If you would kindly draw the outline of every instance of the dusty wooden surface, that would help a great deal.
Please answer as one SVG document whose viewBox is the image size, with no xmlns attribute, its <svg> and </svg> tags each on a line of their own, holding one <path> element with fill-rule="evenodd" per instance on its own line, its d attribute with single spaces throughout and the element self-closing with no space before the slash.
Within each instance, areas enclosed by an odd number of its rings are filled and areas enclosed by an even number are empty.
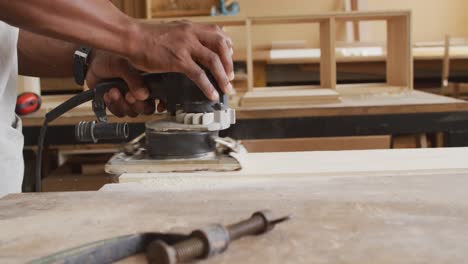
<svg viewBox="0 0 468 264">
<path fill-rule="evenodd" d="M 11 195 L 0 200 L 0 263 L 21 263 L 51 253 L 88 242 L 125 234 L 143 231 L 163 231 L 186 232 L 209 223 L 218 222 L 227 224 L 250 215 L 253 211 L 268 208 L 279 214 L 293 214 L 293 220 L 279 226 L 269 234 L 259 237 L 246 238 L 230 246 L 228 252 L 203 263 L 462 263 L 468 256 L 468 194 L 465 189 L 468 184 L 468 174 L 438 174 L 440 175 L 357 176 L 353 177 L 345 176 L 287 177 L 264 178 L 256 182 L 221 189 L 165 192 L 132 192 L 130 187 L 111 192 L 53 193 Z M 136 257 L 124 263 L 144 263 L 144 258 Z"/>
<path fill-rule="evenodd" d="M 416 174 L 421 175 L 437 175 L 447 173 L 468 173 L 468 163 L 464 157 L 468 157 L 468 148 L 431 148 L 427 149 L 400 149 L 378 150 L 340 151 L 283 152 L 279 153 L 248 153 L 241 158 L 242 170 L 225 172 L 207 172 L 203 171 L 188 173 L 132 173 L 124 174 L 119 177 L 119 183 L 141 183 L 141 188 L 145 190 L 172 191 L 197 189 L 201 191 L 236 186 L 245 186 L 246 184 L 286 177 L 346 176 L 351 177 L 374 176 L 391 176 Z"/>
</svg>

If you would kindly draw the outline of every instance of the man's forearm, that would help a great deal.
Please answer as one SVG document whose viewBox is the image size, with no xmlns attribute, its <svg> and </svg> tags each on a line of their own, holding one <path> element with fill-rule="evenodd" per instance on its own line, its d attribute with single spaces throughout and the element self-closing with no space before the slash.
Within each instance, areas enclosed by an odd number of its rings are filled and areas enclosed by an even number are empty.
<svg viewBox="0 0 468 264">
<path fill-rule="evenodd" d="M 52 37 L 62 40 L 74 43 L 86 44 L 93 47 L 110 51 L 126 57 L 132 56 L 136 45 L 130 41 L 138 41 L 135 35 L 137 30 L 137 24 L 134 19 L 129 17 L 116 8 L 109 0 L 56 0 L 52 1 L 38 0 L 18 1 L 4 0 L 0 0 L 0 20 L 35 33 Z"/>
<path fill-rule="evenodd" d="M 78 45 L 68 42 L 47 37 L 29 32 L 24 30 L 20 30 L 18 45 L 18 51 L 19 73 L 23 75 L 42 77 L 69 77 L 73 76 L 73 55 L 78 46 Z"/>
<path fill-rule="evenodd" d="M 125 57 L 134 69 L 149 72 L 176 72 L 183 73 L 195 83 L 210 100 L 217 100 L 219 95 L 204 69 L 205 68 L 213 75 L 223 92 L 230 93 L 233 88 L 230 82 L 234 77 L 232 58 L 232 42 L 222 29 L 215 25 L 200 24 L 183 21 L 168 23 L 143 23 L 127 16 L 121 12 L 107 0 L 31 0 L 25 1 L 0 0 L 0 19 L 8 23 L 28 31 L 77 44 L 86 44 L 94 48 L 101 49 Z M 131 93 L 137 100 L 146 100 L 148 93 L 143 89 L 136 89 Z"/>
</svg>

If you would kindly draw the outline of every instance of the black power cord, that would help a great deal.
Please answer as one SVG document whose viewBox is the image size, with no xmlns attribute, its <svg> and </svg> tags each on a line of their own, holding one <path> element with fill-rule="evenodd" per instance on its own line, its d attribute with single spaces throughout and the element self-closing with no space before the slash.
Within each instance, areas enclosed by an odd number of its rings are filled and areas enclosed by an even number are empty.
<svg viewBox="0 0 468 264">
<path fill-rule="evenodd" d="M 45 118 L 42 126 L 40 132 L 38 139 L 38 150 L 36 158 L 35 175 L 35 192 L 41 192 L 42 164 L 42 157 L 44 145 L 48 124 L 56 119 L 65 113 L 78 106 L 86 102 L 93 100 L 95 94 L 94 90 L 87 90 L 89 91 L 82 92 L 72 97 L 49 112 L 45 116 Z"/>
<path fill-rule="evenodd" d="M 96 127 L 96 132 L 99 135 L 88 135 L 88 133 L 83 133 L 85 139 L 91 137 L 93 140 L 95 136 L 99 136 L 103 139 L 122 138 L 128 138 L 128 125 L 124 124 L 110 124 L 106 123 L 107 119 L 106 114 L 106 107 L 103 98 L 104 94 L 113 87 L 117 87 L 123 96 L 128 92 L 128 87 L 124 80 L 119 78 L 115 78 L 102 81 L 95 88 L 80 93 L 72 97 L 55 108 L 46 114 L 38 139 L 38 149 L 35 172 L 35 192 L 41 192 L 42 158 L 43 150 L 48 124 L 72 109 L 86 102 L 93 100 L 93 110 L 100 122 Z M 84 124 L 85 127 L 80 127 L 86 130 L 86 123 Z M 110 130 L 114 133 L 109 133 Z"/>
</svg>

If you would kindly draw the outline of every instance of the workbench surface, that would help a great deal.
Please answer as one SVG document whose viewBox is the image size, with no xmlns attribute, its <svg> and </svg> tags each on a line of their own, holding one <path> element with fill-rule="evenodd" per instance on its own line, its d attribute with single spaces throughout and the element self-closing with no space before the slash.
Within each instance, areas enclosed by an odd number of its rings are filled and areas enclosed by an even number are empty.
<svg viewBox="0 0 468 264">
<path fill-rule="evenodd" d="M 457 170 L 444 169 L 442 163 L 433 165 L 434 172 L 413 170 L 391 173 L 314 174 L 310 176 L 295 173 L 271 176 L 263 175 L 234 179 L 223 185 L 214 185 L 222 176 L 197 184 L 194 179 L 194 188 L 159 188 L 155 191 L 136 190 L 131 184 L 109 185 L 99 192 L 24 194 L 11 195 L 0 199 L 0 262 L 22 262 L 85 243 L 120 235 L 144 231 L 187 232 L 211 223 L 228 224 L 247 217 L 256 210 L 271 209 L 278 214 L 292 214 L 293 219 L 278 226 L 271 232 L 263 236 L 246 238 L 231 245 L 227 252 L 210 260 L 205 263 L 463 263 L 468 257 L 468 191 L 468 171 L 462 161 L 465 157 L 453 156 L 461 166 L 444 162 Z M 130 259 L 126 263 L 139 263 L 145 259 L 141 256 Z M 452 154 L 463 154 L 464 149 L 457 149 Z"/>
<path fill-rule="evenodd" d="M 425 113 L 468 111 L 468 103 L 462 100 L 452 98 L 423 92 L 414 90 L 402 92 L 397 88 L 388 92 L 377 93 L 373 94 L 359 93 L 352 91 L 372 90 L 384 89 L 378 85 L 373 89 L 368 84 L 361 88 L 351 89 L 339 89 L 341 96 L 341 102 L 328 104 L 314 104 L 294 107 L 290 106 L 285 107 L 281 106 L 264 108 L 252 107 L 238 107 L 236 110 L 238 119 L 280 118 L 293 117 L 343 116 L 358 115 L 394 114 Z M 46 113 L 51 110 L 70 97 L 71 96 L 47 96 L 43 97 L 43 104 L 41 110 L 35 113 L 22 117 L 24 127 L 33 126 L 41 126 Z M 56 125 L 74 125 L 83 120 L 87 121 L 94 120 L 95 116 L 92 111 L 90 103 L 86 103 L 65 114 L 51 124 Z M 110 115 L 110 122 L 119 122 L 140 123 L 157 118 L 163 118 L 165 115 L 152 115 L 150 116 L 140 116 L 136 118 L 117 118 Z"/>
<path fill-rule="evenodd" d="M 253 52 L 253 61 L 264 61 L 270 64 L 303 63 L 318 63 L 320 60 L 320 56 L 319 49 L 297 48 L 299 49 L 282 49 L 276 50 L 272 49 L 268 50 L 257 50 Z M 444 46 L 433 46 L 431 47 L 413 47 L 412 51 L 414 61 L 441 60 L 444 58 Z M 386 54 L 376 55 L 368 56 L 370 55 L 355 55 L 345 56 L 342 54 L 338 53 L 336 57 L 337 62 L 363 62 L 386 61 Z M 450 49 L 450 59 L 468 59 L 468 47 L 464 46 L 452 46 Z M 234 61 L 246 61 L 246 51 L 244 50 L 234 51 Z M 372 49 L 377 47 L 366 47 Z M 347 49 L 352 50 L 352 46 Z"/>
</svg>

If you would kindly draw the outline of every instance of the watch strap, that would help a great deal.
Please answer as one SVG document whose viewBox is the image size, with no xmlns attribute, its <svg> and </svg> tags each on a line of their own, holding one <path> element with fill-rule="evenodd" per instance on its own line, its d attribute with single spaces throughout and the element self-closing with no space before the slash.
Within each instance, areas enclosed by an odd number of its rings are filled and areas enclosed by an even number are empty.
<svg viewBox="0 0 468 264">
<path fill-rule="evenodd" d="M 75 81 L 78 85 L 84 85 L 89 64 L 89 57 L 91 53 L 92 49 L 92 48 L 84 46 L 81 46 L 76 50 L 74 54 L 73 69 Z"/>
</svg>

